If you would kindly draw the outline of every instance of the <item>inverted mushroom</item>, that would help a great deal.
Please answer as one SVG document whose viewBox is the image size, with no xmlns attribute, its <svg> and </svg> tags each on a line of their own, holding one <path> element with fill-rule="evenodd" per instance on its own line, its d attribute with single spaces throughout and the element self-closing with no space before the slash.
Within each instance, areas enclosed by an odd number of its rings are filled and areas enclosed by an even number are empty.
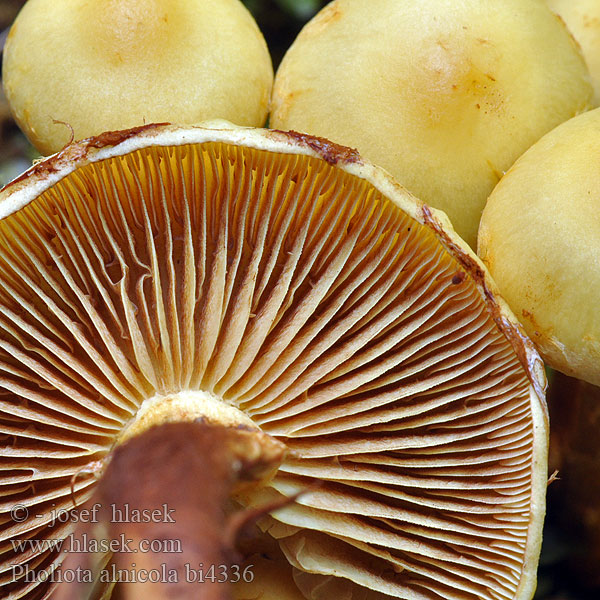
<svg viewBox="0 0 600 600">
<path fill-rule="evenodd" d="M 34 167 L 0 194 L 0 414 L 6 439 L 2 453 L 1 592 L 15 598 L 43 598 L 51 585 L 38 574 L 53 572 L 64 558 L 55 551 L 16 552 L 10 541 L 66 537 L 75 524 L 51 522 L 51 510 L 71 511 L 90 497 L 103 470 L 123 443 L 172 422 L 200 421 L 221 429 L 247 432 L 258 448 L 283 445 L 286 454 L 273 477 L 236 492 L 239 503 L 259 507 L 301 497 L 260 520 L 261 528 L 276 539 L 293 568 L 296 585 L 307 598 L 398 598 L 523 599 L 532 597 L 541 536 L 546 480 L 547 426 L 542 362 L 496 291 L 483 265 L 451 228 L 445 216 L 425 206 L 352 150 L 299 134 L 215 126 L 211 129 L 156 126 L 106 134 L 71 146 Z M 33 584 L 13 575 L 15 564 L 38 575 Z M 33 518 L 17 522 L 10 510 L 23 505 Z"/>
</svg>

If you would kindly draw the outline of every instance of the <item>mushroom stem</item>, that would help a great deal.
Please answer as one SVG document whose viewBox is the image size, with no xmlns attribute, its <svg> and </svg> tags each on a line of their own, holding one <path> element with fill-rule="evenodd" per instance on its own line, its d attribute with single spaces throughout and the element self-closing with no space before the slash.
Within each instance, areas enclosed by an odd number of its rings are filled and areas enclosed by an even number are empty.
<svg viewBox="0 0 600 600">
<path fill-rule="evenodd" d="M 198 422 L 168 423 L 154 427 L 117 447 L 90 503 L 90 514 L 98 517 L 80 525 L 72 538 L 69 554 L 60 569 L 80 573 L 75 583 L 60 583 L 53 598 L 60 600 L 88 598 L 91 591 L 90 578 L 98 585 L 119 581 L 119 597 L 127 600 L 143 597 L 147 600 L 198 598 L 205 600 L 225 600 L 231 597 L 228 584 L 241 576 L 237 568 L 235 544 L 238 531 L 230 524 L 244 521 L 228 514 L 230 499 L 238 486 L 256 483 L 278 467 L 283 457 L 285 447 L 262 432 L 241 426 L 235 428 Z M 99 561 L 92 553 L 98 544 L 113 551 L 112 562 L 107 566 L 105 552 Z"/>
</svg>

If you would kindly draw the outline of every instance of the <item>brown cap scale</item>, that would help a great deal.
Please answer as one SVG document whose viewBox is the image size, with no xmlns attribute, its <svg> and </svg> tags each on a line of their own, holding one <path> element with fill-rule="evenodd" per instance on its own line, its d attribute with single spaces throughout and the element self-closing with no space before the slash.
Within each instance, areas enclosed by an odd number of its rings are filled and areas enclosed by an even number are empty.
<svg viewBox="0 0 600 600">
<path fill-rule="evenodd" d="M 481 262 L 453 231 L 445 216 L 423 205 L 385 174 L 351 150 L 309 136 L 212 124 L 212 128 L 155 126 L 108 134 L 73 145 L 36 166 L 0 194 L 0 420 L 6 439 L 2 452 L 1 591 L 15 598 L 43 598 L 50 584 L 12 576 L 13 564 L 38 574 L 54 571 L 64 557 L 55 552 L 13 552 L 10 540 L 63 538 L 75 527 L 72 522 L 52 524 L 51 511 L 71 509 L 89 498 L 110 459 L 122 448 L 168 423 L 207 422 L 218 428 L 248 431 L 260 449 L 281 443 L 285 450 L 258 485 L 234 489 L 238 501 L 249 508 L 285 504 L 259 523 L 284 551 L 299 594 L 324 599 L 359 593 L 370 599 L 396 598 L 527 599 L 533 594 L 544 510 L 547 440 L 543 366 L 536 352 L 501 299 Z M 10 514 L 12 506 L 25 506 L 31 518 L 18 523 Z M 235 452 L 224 451 L 235 464 Z"/>
</svg>

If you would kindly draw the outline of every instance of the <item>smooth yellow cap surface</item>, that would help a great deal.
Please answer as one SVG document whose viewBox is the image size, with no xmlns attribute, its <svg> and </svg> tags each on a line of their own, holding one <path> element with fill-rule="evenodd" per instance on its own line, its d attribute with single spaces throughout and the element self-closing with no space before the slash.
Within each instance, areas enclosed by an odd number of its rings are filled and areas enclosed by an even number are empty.
<svg viewBox="0 0 600 600">
<path fill-rule="evenodd" d="M 483 213 L 479 234 L 479 252 L 504 296 L 547 362 L 556 369 L 600 386 L 600 210 L 600 172 L 598 168 L 600 153 L 600 109 L 596 109 L 563 124 L 545 136 L 521 157 L 493 191 Z"/>
<path fill-rule="evenodd" d="M 276 75 L 271 123 L 275 128 L 300 130 L 357 148 L 364 155 L 390 172 L 424 202 L 446 211 L 458 233 L 474 248 L 483 203 L 505 170 L 534 142 L 559 123 L 590 107 L 592 91 L 587 70 L 578 48 L 560 20 L 551 13 L 543 1 L 425 0 L 418 2 L 391 0 L 338 0 L 328 5 L 305 27 L 285 57 Z"/>
<path fill-rule="evenodd" d="M 71 126 L 76 140 L 111 130 L 127 128 L 153 122 L 197 123 L 206 119 L 223 118 L 240 125 L 261 126 L 266 120 L 273 75 L 271 60 L 264 39 L 251 15 L 239 0 L 185 0 L 28 0 L 10 31 L 4 54 L 3 75 L 5 90 L 18 124 L 43 155 L 60 150 L 71 138 Z"/>
<path fill-rule="evenodd" d="M 562 18 L 580 46 L 590 72 L 595 92 L 595 99 L 596 103 L 600 102 L 600 2 L 596 0 L 547 0 L 549 8 Z"/>
</svg>

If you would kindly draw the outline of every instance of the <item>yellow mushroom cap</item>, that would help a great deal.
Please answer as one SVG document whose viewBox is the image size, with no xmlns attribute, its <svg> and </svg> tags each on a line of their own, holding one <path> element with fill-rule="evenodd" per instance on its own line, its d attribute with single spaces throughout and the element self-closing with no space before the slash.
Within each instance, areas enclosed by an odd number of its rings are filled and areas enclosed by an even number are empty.
<svg viewBox="0 0 600 600">
<path fill-rule="evenodd" d="M 311 600 L 358 597 L 376 600 L 395 598 L 528 599 L 534 594 L 547 478 L 547 424 L 543 364 L 479 260 L 453 230 L 445 216 L 419 202 L 383 172 L 354 151 L 311 136 L 214 124 L 212 128 L 156 126 L 109 133 L 75 144 L 36 165 L 0 193 L 0 428 L 7 437 L 0 459 L 0 570 L 6 573 L 15 562 L 38 574 L 53 573 L 63 558 L 57 551 L 16 553 L 9 541 L 66 537 L 73 523 L 53 523 L 50 509 L 68 511 L 90 496 L 96 484 L 94 464 L 107 460 L 116 444 L 155 414 L 162 421 L 224 415 L 228 424 L 238 419 L 259 444 L 264 433 L 286 447 L 285 459 L 264 487 L 240 490 L 239 500 L 250 506 L 280 506 L 259 525 L 274 539 L 291 567 L 280 577 Z M 0 578 L 1 595 L 42 597 L 51 583 L 25 576 Z M 14 505 L 25 506 L 32 518 L 20 521 L 11 516 Z"/>
<path fill-rule="evenodd" d="M 590 73 L 595 92 L 595 103 L 600 102 L 600 2 L 596 0 L 547 0 L 548 5 L 552 11 L 558 14 L 564 21 L 576 40 L 580 45 Z"/>
<path fill-rule="evenodd" d="M 72 127 L 75 140 L 111 130 L 127 128 L 154 122 L 198 123 L 207 119 L 222 118 L 245 126 L 262 126 L 266 120 L 273 76 L 271 60 L 263 37 L 251 15 L 239 0 L 102 0 L 28 0 L 10 31 L 4 51 L 3 85 L 17 123 L 42 154 L 57 152 L 70 140 Z"/>
<path fill-rule="evenodd" d="M 506 300 L 520 318 L 525 328 L 547 362 L 555 369 L 600 386 L 600 317 L 598 312 L 600 293 L 600 212 L 597 207 L 600 196 L 600 175 L 596 158 L 600 153 L 600 108 L 567 121 L 545 136 L 524 154 L 502 179 L 490 196 L 482 217 L 479 233 L 479 253 L 492 274 Z"/>
<path fill-rule="evenodd" d="M 308 132 L 357 148 L 363 155 L 386 169 L 421 200 L 445 212 L 462 238 L 475 248 L 478 223 L 486 199 L 500 177 L 531 144 L 561 122 L 590 107 L 592 92 L 588 72 L 578 49 L 562 23 L 542 1 L 503 0 L 426 0 L 418 2 L 391 0 L 336 0 L 323 9 L 302 31 L 280 65 L 275 80 L 271 121 L 273 127 Z"/>
</svg>

